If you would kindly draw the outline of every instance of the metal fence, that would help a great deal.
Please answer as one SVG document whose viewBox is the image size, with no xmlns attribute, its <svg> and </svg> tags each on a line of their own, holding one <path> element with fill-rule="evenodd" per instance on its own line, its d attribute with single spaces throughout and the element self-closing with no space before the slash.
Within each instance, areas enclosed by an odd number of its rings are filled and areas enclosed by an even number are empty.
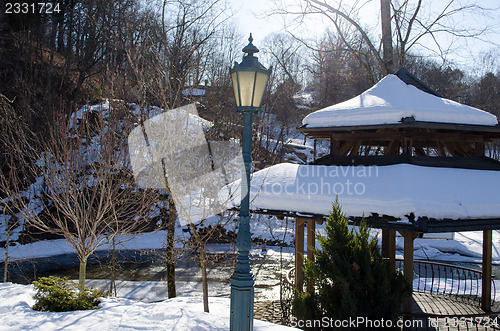
<svg viewBox="0 0 500 331">
<path fill-rule="evenodd" d="M 455 298 L 467 301 L 475 305 L 481 306 L 482 276 L 482 272 L 474 269 L 442 263 L 414 260 L 414 274 L 413 287 L 414 291 L 442 295 L 454 296 Z M 403 270 L 403 259 L 396 259 L 396 270 Z M 494 281 L 492 281 L 492 305 L 495 301 L 495 296 L 496 290 Z"/>
</svg>

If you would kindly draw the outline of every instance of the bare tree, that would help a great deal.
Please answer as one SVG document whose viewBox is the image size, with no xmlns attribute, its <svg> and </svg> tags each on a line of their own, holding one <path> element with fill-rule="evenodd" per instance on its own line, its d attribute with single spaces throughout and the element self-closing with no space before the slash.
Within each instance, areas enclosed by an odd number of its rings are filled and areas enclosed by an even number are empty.
<svg viewBox="0 0 500 331">
<path fill-rule="evenodd" d="M 145 38 L 137 41 L 133 47 L 126 50 L 128 63 L 136 80 L 141 110 L 147 110 L 149 104 L 154 103 L 167 112 L 172 109 L 190 102 L 190 96 L 184 92 L 188 85 L 199 85 L 201 79 L 206 77 L 207 65 L 204 59 L 216 44 L 213 40 L 226 18 L 224 3 L 220 0 L 214 1 L 196 1 L 162 0 L 159 24 L 159 31 L 151 30 L 145 34 Z M 167 192 L 166 197 L 169 207 L 168 214 L 164 212 L 167 234 L 166 258 L 168 289 L 169 297 L 176 297 L 175 276 L 175 227 L 178 214 L 175 202 L 170 191 L 169 179 L 164 168 L 164 181 Z M 142 111 L 139 125 L 144 126 L 144 122 L 149 118 L 148 112 Z M 146 20 L 140 24 L 147 24 Z"/>
<path fill-rule="evenodd" d="M 152 200 L 150 192 L 136 187 L 129 163 L 128 152 L 125 143 L 127 138 L 123 136 L 125 122 L 120 120 L 118 114 L 119 108 L 111 107 L 102 110 L 98 108 L 83 109 L 73 114 L 68 126 L 56 124 L 44 146 L 43 151 L 37 164 L 41 166 L 37 173 L 43 180 L 44 189 L 37 197 L 44 202 L 44 212 L 25 208 L 26 215 L 36 228 L 63 236 L 76 253 L 80 261 L 79 280 L 79 287 L 83 288 L 85 284 L 87 259 L 97 249 L 120 234 L 140 231 Z"/>
<path fill-rule="evenodd" d="M 163 0 L 162 11 L 162 36 L 164 47 L 159 55 L 164 65 L 161 69 L 165 76 L 164 81 L 168 93 L 164 94 L 163 103 L 165 109 L 172 109 L 182 104 L 182 93 L 187 84 L 200 84 L 197 80 L 205 76 L 200 71 L 203 67 L 204 57 L 208 52 L 209 43 L 217 34 L 218 29 L 222 27 L 227 18 L 225 12 L 226 8 L 222 0 L 211 1 L 207 0 L 199 1 Z"/>
<path fill-rule="evenodd" d="M 217 232 L 221 229 L 224 228 L 233 221 L 234 212 L 230 212 L 222 214 L 213 217 L 218 220 L 207 227 L 200 227 L 200 229 L 193 223 L 188 223 L 194 240 L 184 243 L 187 247 L 185 248 L 191 249 L 195 252 L 199 250 L 198 260 L 200 265 L 202 280 L 202 292 L 204 312 L 209 312 L 208 278 L 207 267 L 209 260 L 206 250 L 206 246 L 209 241 L 219 241 L 225 238 L 217 238 L 217 236 L 221 234 Z M 204 224 L 201 223 L 197 225 Z"/>
<path fill-rule="evenodd" d="M 18 211 L 23 204 L 25 197 L 22 193 L 29 181 L 29 171 L 26 165 L 33 153 L 32 144 L 32 135 L 25 122 L 17 116 L 11 101 L 7 99 L 4 95 L 0 94 L 0 149 L 2 152 L 0 154 L 0 210 L 5 230 L 5 255 L 3 281 L 6 282 L 8 278 L 9 254 L 9 247 L 11 243 L 13 231 L 17 228 L 21 226 L 21 222 Z"/>
<path fill-rule="evenodd" d="M 331 22 L 347 48 L 355 51 L 350 42 L 350 35 L 357 34 L 364 42 L 377 63 L 378 70 L 384 75 L 392 72 L 399 66 L 404 65 L 406 56 L 410 50 L 419 47 L 435 54 L 445 60 L 449 54 L 454 40 L 468 38 L 479 38 L 492 28 L 485 21 L 490 12 L 498 8 L 487 8 L 481 5 L 481 1 L 473 0 L 464 1 L 448 0 L 438 4 L 418 0 L 380 0 L 381 26 L 381 38 L 374 37 L 369 27 L 369 22 L 363 21 L 360 11 L 368 5 L 369 1 L 356 1 L 352 2 L 317 0 L 300 0 L 300 6 L 297 10 L 289 6 L 285 6 L 274 12 L 282 14 L 294 14 L 303 17 L 307 15 L 320 15 L 326 18 Z M 466 26 L 461 18 L 466 15 L 479 18 L 473 22 L 474 26 Z M 443 37 L 452 38 L 453 42 L 445 41 Z"/>
</svg>

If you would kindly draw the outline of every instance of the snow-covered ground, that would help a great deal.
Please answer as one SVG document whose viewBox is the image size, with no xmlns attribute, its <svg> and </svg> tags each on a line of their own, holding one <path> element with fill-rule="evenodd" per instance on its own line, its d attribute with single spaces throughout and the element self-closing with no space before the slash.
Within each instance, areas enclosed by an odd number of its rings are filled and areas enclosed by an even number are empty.
<svg viewBox="0 0 500 331">
<path fill-rule="evenodd" d="M 0 330 L 7 330 L 144 330 L 229 330 L 229 322 L 230 300 L 226 298 L 210 298 L 210 313 L 204 313 L 201 298 L 193 297 L 180 297 L 159 302 L 148 303 L 122 298 L 105 298 L 100 305 L 100 309 L 87 311 L 56 312 L 42 312 L 34 311 L 31 307 L 34 303 L 33 296 L 35 292 L 31 285 L 22 285 L 10 283 L 1 283 L 0 288 Z M 290 328 L 257 320 L 254 320 L 254 330 L 286 330 Z"/>
</svg>

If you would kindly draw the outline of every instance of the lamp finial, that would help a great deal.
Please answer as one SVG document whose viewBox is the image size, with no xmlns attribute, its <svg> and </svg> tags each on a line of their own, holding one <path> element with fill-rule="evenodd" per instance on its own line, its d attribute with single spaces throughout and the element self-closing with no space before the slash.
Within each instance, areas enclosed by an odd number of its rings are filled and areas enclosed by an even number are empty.
<svg viewBox="0 0 500 331">
<path fill-rule="evenodd" d="M 248 38 L 249 42 L 249 44 L 243 48 L 243 52 L 247 53 L 247 55 L 243 57 L 253 57 L 253 54 L 259 52 L 258 48 L 252 44 L 253 40 L 252 34 L 250 32 L 250 37 Z"/>
</svg>

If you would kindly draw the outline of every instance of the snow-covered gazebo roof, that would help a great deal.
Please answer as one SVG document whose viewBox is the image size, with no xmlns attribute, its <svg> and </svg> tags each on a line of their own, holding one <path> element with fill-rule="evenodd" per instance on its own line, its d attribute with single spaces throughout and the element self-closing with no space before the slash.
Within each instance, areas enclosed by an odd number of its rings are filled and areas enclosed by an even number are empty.
<svg viewBox="0 0 500 331">
<path fill-rule="evenodd" d="M 494 126 L 498 124 L 496 116 L 485 111 L 427 93 L 412 85 L 408 85 L 395 75 L 388 75 L 372 87 L 354 98 L 317 111 L 310 114 L 303 119 L 303 126 L 308 128 L 373 125 L 392 124 L 402 123 L 402 119 L 410 118 L 418 122 L 426 122 Z"/>
<path fill-rule="evenodd" d="M 373 153 L 364 151 L 376 150 L 375 154 L 391 157 L 405 155 L 421 157 L 431 156 L 448 157 L 483 157 L 486 143 L 500 138 L 500 127 L 496 115 L 439 96 L 417 79 L 402 68 L 396 75 L 388 75 L 370 89 L 351 99 L 311 113 L 303 119 L 303 125 L 297 129 L 310 139 L 330 139 L 330 157 L 356 157 L 362 154 Z"/>
<path fill-rule="evenodd" d="M 500 171 L 442 168 L 402 164 L 383 166 L 336 166 L 302 165 L 283 163 L 253 173 L 251 181 L 251 209 L 256 212 L 310 218 L 321 218 L 331 211 L 332 205 L 337 197 L 345 214 L 354 220 L 364 218 L 374 227 L 401 229 L 425 232 L 442 232 L 458 230 L 457 226 L 464 230 L 471 229 L 498 228 L 500 224 Z M 225 191 L 224 196 L 230 207 L 238 208 L 241 199 L 240 180 L 232 184 L 231 194 Z"/>
</svg>

